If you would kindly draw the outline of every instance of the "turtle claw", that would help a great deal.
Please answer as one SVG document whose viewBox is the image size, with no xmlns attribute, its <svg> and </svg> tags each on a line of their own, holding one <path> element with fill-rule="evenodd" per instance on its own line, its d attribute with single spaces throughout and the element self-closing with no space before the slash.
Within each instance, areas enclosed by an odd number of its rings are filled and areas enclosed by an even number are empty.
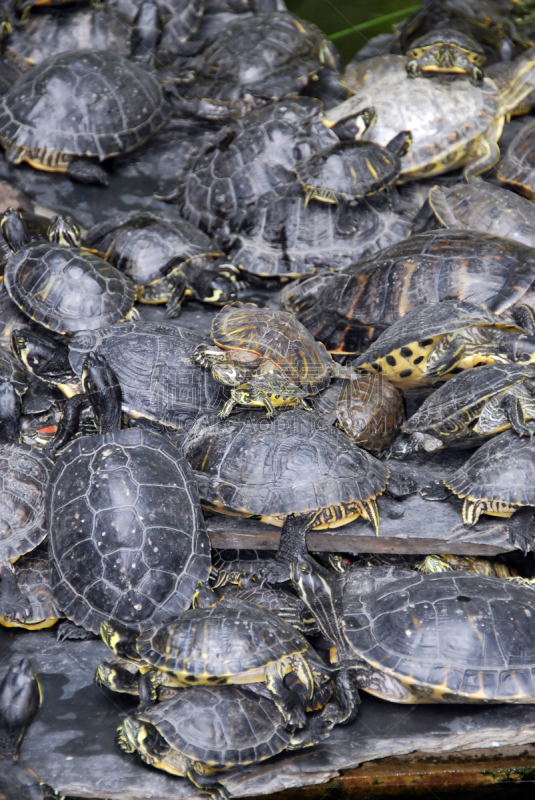
<svg viewBox="0 0 535 800">
<path fill-rule="evenodd" d="M 451 496 L 451 492 L 442 481 L 436 480 L 425 486 L 420 489 L 420 495 L 423 499 L 433 501 L 441 501 L 446 499 Z"/>
</svg>

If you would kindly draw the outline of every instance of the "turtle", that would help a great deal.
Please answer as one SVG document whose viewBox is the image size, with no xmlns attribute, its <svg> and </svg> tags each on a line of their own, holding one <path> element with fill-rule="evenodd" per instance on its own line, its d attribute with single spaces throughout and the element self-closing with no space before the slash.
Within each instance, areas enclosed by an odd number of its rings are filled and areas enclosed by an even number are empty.
<svg viewBox="0 0 535 800">
<path fill-rule="evenodd" d="M 349 265 L 407 237 L 413 222 L 409 214 L 396 212 L 388 202 L 380 204 L 374 198 L 373 202 L 362 200 L 356 206 L 344 208 L 342 225 L 339 209 L 331 204 L 311 203 L 307 205 L 304 197 L 295 195 L 289 191 L 287 196 L 266 196 L 260 199 L 257 205 L 245 214 L 236 225 L 230 223 L 228 233 L 221 233 L 217 238 L 230 260 L 248 276 L 285 280 L 312 275 L 320 271 L 336 271 Z"/>
<path fill-rule="evenodd" d="M 19 557 L 32 550 L 43 541 L 47 534 L 47 527 L 45 519 L 45 494 L 53 466 L 51 459 L 43 452 L 27 445 L 17 444 L 5 444 L 0 447 L 0 521 L 2 532 L 0 543 L 0 604 L 4 610 L 4 616 L 8 616 L 15 620 L 22 620 L 31 616 L 30 604 L 18 586 L 13 569 L 13 564 Z"/>
<path fill-rule="evenodd" d="M 11 610 L 8 604 L 6 609 L 0 601 L 0 625 L 7 627 L 18 627 L 30 630 L 37 630 L 53 627 L 61 616 L 53 597 L 50 585 L 50 568 L 49 559 L 43 554 L 37 554 L 31 552 L 18 559 L 15 569 L 15 578 L 18 588 L 29 604 L 30 612 L 28 616 L 21 619 L 13 618 L 3 612 Z"/>
<path fill-rule="evenodd" d="M 317 399 L 314 409 L 318 413 L 324 414 L 340 428 L 358 445 L 373 452 L 380 451 L 392 444 L 402 424 L 404 416 L 402 393 L 393 384 L 382 375 L 368 374 L 357 374 L 354 380 L 343 381 L 337 378 Z"/>
<path fill-rule="evenodd" d="M 428 555 L 417 568 L 422 574 L 434 574 L 438 572 L 446 572 L 460 570 L 501 578 L 503 580 L 515 580 L 519 578 L 525 580 L 515 565 L 507 563 L 502 560 L 471 556 L 463 556 L 450 554 Z"/>
<path fill-rule="evenodd" d="M 476 178 L 450 187 L 434 186 L 429 193 L 429 205 L 436 218 L 443 227 L 457 229 L 464 228 L 510 239 L 530 247 L 535 247 L 535 211 L 531 202 L 513 192 L 489 182 Z"/>
<path fill-rule="evenodd" d="M 285 195 L 298 183 L 293 170 L 296 162 L 341 140 L 359 138 L 365 129 L 375 121 L 374 108 L 362 108 L 330 128 L 324 124 L 323 103 L 311 97 L 297 97 L 284 100 L 250 112 L 244 118 L 224 127 L 204 143 L 190 160 L 182 174 L 179 188 L 169 196 L 178 200 L 180 212 L 185 218 L 208 233 L 228 233 L 229 225 L 237 226 L 243 216 L 255 208 L 259 200 L 269 193 L 276 197 Z"/>
<path fill-rule="evenodd" d="M 320 274 L 283 288 L 278 299 L 278 307 L 295 314 L 301 323 L 333 353 L 347 354 L 362 353 L 386 329 L 420 304 L 454 300 L 479 304 L 508 322 L 519 323 L 531 334 L 535 331 L 528 306 L 535 307 L 535 299 L 531 288 L 535 275 L 532 265 L 533 249 L 512 240 L 467 230 L 435 230 L 415 235 L 388 248 L 367 259 L 341 269 L 335 274 Z"/>
<path fill-rule="evenodd" d="M 255 517 L 266 523 L 292 531 L 295 522 L 289 517 L 296 516 L 296 529 L 303 523 L 305 531 L 311 529 L 337 528 L 360 516 L 371 523 L 379 535 L 379 514 L 376 498 L 386 490 L 393 496 L 400 497 L 415 491 L 413 483 L 392 473 L 387 465 L 353 444 L 344 433 L 326 423 L 322 426 L 314 414 L 300 410 L 288 410 L 266 427 L 266 422 L 246 416 L 238 421 L 214 422 L 201 418 L 192 428 L 184 444 L 184 452 L 195 472 L 202 503 L 205 508 L 238 516 Z M 281 550 L 277 560 L 285 560 Z"/>
<path fill-rule="evenodd" d="M 399 182 L 436 175 L 462 166 L 465 178 L 476 176 L 491 168 L 499 159 L 500 153 L 498 144 L 505 118 L 535 87 L 534 50 L 528 50 L 515 61 L 514 69 L 508 72 L 503 86 L 486 76 L 479 87 L 462 77 L 439 81 L 418 77 L 407 81 L 405 57 L 392 55 L 371 59 L 344 73 L 344 79 L 355 94 L 326 114 L 326 123 L 335 124 L 358 108 L 374 106 L 379 120 L 364 134 L 363 139 L 384 145 L 403 130 L 410 130 L 412 135 L 412 148 L 403 156 Z"/>
<path fill-rule="evenodd" d="M 344 201 L 350 203 L 364 197 L 373 195 L 380 191 L 385 190 L 395 182 L 401 172 L 401 158 L 409 150 L 411 143 L 411 131 L 402 131 L 383 147 L 373 142 L 345 140 L 332 145 L 295 164 L 294 171 L 305 192 L 306 204 L 312 198 L 322 202 L 336 204 Z"/>
<path fill-rule="evenodd" d="M 51 583 L 55 601 L 64 616 L 85 629 L 98 634 L 101 622 L 114 619 L 138 631 L 189 608 L 198 581 L 207 581 L 210 571 L 210 547 L 201 512 L 198 493 L 191 469 L 177 448 L 167 439 L 157 433 L 139 428 L 117 430 L 120 419 L 120 402 L 115 391 L 91 398 L 99 407 L 99 434 L 82 437 L 63 449 L 52 471 L 46 495 L 46 515 L 50 528 Z M 97 386 L 107 380 L 105 363 L 89 353 L 84 381 Z"/>
<path fill-rule="evenodd" d="M 463 572 L 426 575 L 415 572 L 409 577 L 389 583 L 372 593 L 344 599 L 330 573 L 310 558 L 299 557 L 292 562 L 292 581 L 300 596 L 315 615 L 323 634 L 335 646 L 330 655 L 340 665 L 345 665 L 355 673 L 357 686 L 374 695 L 398 703 L 531 703 L 535 702 L 535 685 L 532 672 L 535 656 L 531 618 L 535 611 L 535 596 L 532 589 L 514 585 L 497 578 Z M 523 642 L 520 651 L 516 643 Z"/>
<path fill-rule="evenodd" d="M 99 257 L 77 247 L 79 232 L 78 227 L 59 217 L 52 222 L 48 233 L 50 242 L 33 244 L 18 212 L 8 209 L 2 220 L 3 232 L 13 252 L 4 272 L 4 284 L 11 299 L 30 318 L 53 331 L 64 334 L 82 330 L 92 330 L 126 318 L 136 318 L 137 312 L 133 307 L 135 296 L 135 288 L 131 281 L 118 270 Z M 75 245 L 66 246 L 67 241 Z"/>
<path fill-rule="evenodd" d="M 454 75 L 467 75 L 475 85 L 480 86 L 484 77 L 483 66 L 486 60 L 485 51 L 477 41 L 471 37 L 454 28 L 440 27 L 421 36 L 411 42 L 410 48 L 406 53 L 407 60 L 406 69 L 410 78 L 424 75 L 434 76 L 443 74 Z"/>
<path fill-rule="evenodd" d="M 507 150 L 506 154 L 498 166 L 496 172 L 496 178 L 503 183 L 518 192 L 529 200 L 535 199 L 535 182 L 533 172 L 535 137 L 535 121 L 530 121 L 523 126 L 513 139 Z"/>
<path fill-rule="evenodd" d="M 221 254 L 217 252 L 214 243 L 204 234 L 182 218 L 164 218 L 148 212 L 136 211 L 113 217 L 92 227 L 83 237 L 84 246 L 95 251 L 111 264 L 129 277 L 137 287 L 137 301 L 149 304 L 167 303 L 167 316 L 178 316 L 183 296 L 188 294 L 200 301 L 222 305 L 237 299 L 236 275 L 239 270 Z"/>
<path fill-rule="evenodd" d="M 35 168 L 47 171 L 67 173 L 72 179 L 84 182 L 108 184 L 107 174 L 99 162 L 139 146 L 164 124 L 168 113 L 166 102 L 158 80 L 144 68 L 113 51 L 80 50 L 63 53 L 47 58 L 24 74 L 0 100 L 0 141 L 6 152 L 6 158 L 15 165 L 25 161 Z M 56 128 L 58 118 L 62 120 L 60 130 Z"/>
<path fill-rule="evenodd" d="M 535 339 L 530 337 L 517 326 L 508 325 L 503 319 L 479 306 L 455 300 L 446 300 L 441 303 L 422 303 L 390 326 L 360 357 L 348 363 L 351 368 L 383 375 L 397 387 L 410 388 L 446 380 L 461 371 L 486 364 L 514 362 L 523 365 L 535 363 Z"/>
<path fill-rule="evenodd" d="M 178 107 L 182 113 L 188 112 L 204 118 L 222 121 L 236 118 L 271 101 L 277 101 L 298 93 L 325 64 L 335 69 L 341 65 L 334 48 L 316 26 L 289 13 L 276 12 L 232 19 L 205 41 L 203 52 L 197 59 L 190 59 L 185 70 L 179 72 L 175 80 L 180 92 Z"/>
<path fill-rule="evenodd" d="M 318 726 L 311 723 L 304 729 L 291 731 L 285 723 L 284 718 L 272 700 L 237 686 L 224 686 L 215 691 L 209 687 L 197 686 L 179 692 L 173 697 L 140 714 L 126 717 L 119 727 L 117 740 L 121 749 L 128 753 L 138 753 L 146 763 L 177 776 L 185 777 L 203 794 L 215 800 L 229 800 L 230 795 L 222 783 L 211 776 L 217 772 L 260 762 L 286 750 L 292 750 L 312 745 L 325 738 L 325 732 L 318 732 Z M 199 720 L 203 720 L 203 730 L 199 731 Z"/>
<path fill-rule="evenodd" d="M 509 517 L 521 508 L 535 505 L 535 497 L 531 475 L 534 469 L 535 445 L 530 438 L 520 438 L 513 430 L 507 430 L 481 446 L 458 470 L 443 481 L 435 482 L 420 490 L 421 495 L 428 500 L 444 500 L 453 495 L 463 500 L 462 515 L 463 523 L 468 526 L 475 525 L 483 513 L 501 517 Z"/>
<path fill-rule="evenodd" d="M 213 345 L 199 345 L 192 354 L 192 359 L 205 367 L 210 367 L 213 377 L 224 384 L 241 388 L 250 384 L 254 387 L 255 379 L 274 381 L 276 392 L 271 392 L 272 386 L 268 383 L 266 393 L 274 406 L 278 402 L 273 396 L 282 391 L 286 383 L 289 392 L 300 389 L 307 395 L 316 394 L 327 386 L 333 376 L 347 374 L 331 358 L 322 344 L 317 342 L 291 314 L 267 308 L 260 308 L 256 304 L 236 302 L 225 306 L 212 321 L 211 334 Z M 242 391 L 241 402 L 249 400 Z M 256 395 L 251 394 L 250 400 L 257 402 Z M 282 397 L 283 404 L 287 398 Z"/>
<path fill-rule="evenodd" d="M 266 417 L 272 417 L 275 413 L 275 409 L 280 407 L 299 406 L 305 410 L 312 411 L 312 407 L 305 400 L 308 393 L 288 381 L 285 377 L 275 374 L 267 374 L 253 377 L 248 383 L 238 385 L 230 389 L 230 397 L 219 414 L 222 419 L 229 417 L 235 405 L 239 404 L 250 407 L 264 407 L 266 411 Z"/>
<path fill-rule="evenodd" d="M 330 674 L 303 635 L 277 615 L 253 603 L 233 597 L 221 600 L 208 608 L 199 607 L 191 609 L 160 624 L 146 629 L 137 636 L 129 629 L 112 621 L 101 623 L 101 637 L 116 655 L 136 663 L 140 672 L 139 689 L 143 709 L 157 698 L 157 686 L 185 687 L 195 685 L 204 685 L 213 688 L 231 684 L 265 684 L 287 724 L 302 728 L 307 723 L 304 708 L 296 693 L 288 689 L 283 679 L 288 674 L 299 680 L 309 699 L 313 696 L 315 683 L 330 680 Z M 101 674 L 97 669 L 97 682 L 102 682 Z"/>
<path fill-rule="evenodd" d="M 153 429 L 183 429 L 200 414 L 217 413 L 228 399 L 228 389 L 213 379 L 211 373 L 192 363 L 190 355 L 204 339 L 193 331 L 176 325 L 138 321 L 122 323 L 74 335 L 68 345 L 57 342 L 37 333 L 16 330 L 12 339 L 13 350 L 29 372 L 61 389 L 68 398 L 62 423 L 55 442 L 55 448 L 62 447 L 74 432 L 83 410 L 87 408 L 88 398 L 83 394 L 80 382 L 86 357 L 92 352 L 103 359 L 120 387 L 122 410 L 131 420 L 150 420 Z"/>
<path fill-rule="evenodd" d="M 429 452 L 445 447 L 474 447 L 489 437 L 511 426 L 517 435 L 532 438 L 535 433 L 535 427 L 526 421 L 535 417 L 535 366 L 522 366 L 498 363 L 469 370 L 456 375 L 427 398 L 416 412 L 402 426 L 403 435 L 392 446 L 389 452 L 391 456 L 400 457 L 412 452 L 424 451 Z"/>
</svg>

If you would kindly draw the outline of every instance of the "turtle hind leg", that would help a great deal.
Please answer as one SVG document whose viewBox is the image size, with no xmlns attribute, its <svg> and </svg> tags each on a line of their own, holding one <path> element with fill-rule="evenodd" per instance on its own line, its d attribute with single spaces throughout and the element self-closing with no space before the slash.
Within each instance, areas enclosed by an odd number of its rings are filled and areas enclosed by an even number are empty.
<svg viewBox="0 0 535 800">
<path fill-rule="evenodd" d="M 508 396 L 504 398 L 503 404 L 506 415 L 510 423 L 512 428 L 519 437 L 527 436 L 531 440 L 535 434 L 535 427 L 527 423 L 521 401 L 518 397 L 512 396 Z"/>
<path fill-rule="evenodd" d="M 508 536 L 512 546 L 521 550 L 527 555 L 528 551 L 535 552 L 535 510 L 531 507 L 526 507 L 518 510 L 513 515 L 507 522 Z"/>
<path fill-rule="evenodd" d="M 288 688 L 284 682 L 283 673 L 287 669 L 279 662 L 274 662 L 266 668 L 266 676 L 265 680 L 266 686 L 271 693 L 276 704 L 284 718 L 286 725 L 293 726 L 300 728 L 306 724 L 306 715 L 305 710 L 298 695 L 292 690 Z"/>
<path fill-rule="evenodd" d="M 100 165 L 88 158 L 76 158 L 71 161 L 67 169 L 67 175 L 74 181 L 86 185 L 98 185 L 107 186 L 109 182 L 109 178 L 107 172 Z"/>
<path fill-rule="evenodd" d="M 56 629 L 56 641 L 79 640 L 100 640 L 100 635 L 85 629 L 68 620 L 64 620 Z"/>
<path fill-rule="evenodd" d="M 205 767 L 199 762 L 192 762 L 192 767 L 186 771 L 186 776 L 192 784 L 202 792 L 207 794 L 213 800 L 230 800 L 230 795 L 224 785 L 205 774 Z"/>
<path fill-rule="evenodd" d="M 521 327 L 528 332 L 530 336 L 535 336 L 535 313 L 532 308 L 524 304 L 520 304 L 512 309 L 511 314 L 515 322 Z"/>
</svg>

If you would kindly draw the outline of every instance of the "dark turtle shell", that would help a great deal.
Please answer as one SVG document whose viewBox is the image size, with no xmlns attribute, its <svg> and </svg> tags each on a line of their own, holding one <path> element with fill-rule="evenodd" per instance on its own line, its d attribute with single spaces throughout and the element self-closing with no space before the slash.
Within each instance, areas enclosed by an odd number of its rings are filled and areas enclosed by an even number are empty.
<svg viewBox="0 0 535 800">
<path fill-rule="evenodd" d="M 141 211 L 135 211 L 128 214 L 119 215 L 98 224 L 85 233 L 83 240 L 84 246 L 99 251 L 107 261 L 131 278 L 137 286 L 145 286 L 163 276 L 163 270 L 171 260 L 175 260 L 174 266 L 195 256 L 214 252 L 215 246 L 211 239 L 188 222 L 178 217 L 172 219 Z"/>
<path fill-rule="evenodd" d="M 128 60 L 113 51 L 86 51 L 69 51 L 50 57 L 24 74 L 0 100 L 0 140 L 15 162 L 30 159 L 51 169 L 61 169 L 61 157 L 88 156 L 102 160 L 133 149 L 141 144 L 162 125 L 166 117 L 166 107 L 159 81 L 141 65 Z"/>
<path fill-rule="evenodd" d="M 429 575 L 415 574 L 409 578 L 391 583 L 371 594 L 348 602 L 344 610 L 344 632 L 354 651 L 379 671 L 392 675 L 426 701 L 456 702 L 464 700 L 476 702 L 535 702 L 535 640 L 532 621 L 535 614 L 535 596 L 531 589 L 513 585 L 497 578 L 460 572 Z M 412 697 L 399 702 L 415 702 Z"/>
<path fill-rule="evenodd" d="M 248 601 L 231 598 L 208 608 L 197 608 L 186 611 L 177 618 L 142 633 L 137 639 L 136 647 L 142 659 L 160 670 L 175 674 L 192 683 L 199 681 L 213 683 L 210 679 L 219 678 L 222 683 L 240 673 L 264 667 L 292 654 L 305 653 L 309 648 L 307 641 L 299 632 L 276 615 Z"/>
<path fill-rule="evenodd" d="M 291 314 L 266 308 L 260 308 L 252 303 L 233 303 L 224 307 L 212 321 L 211 335 L 214 343 L 225 350 L 240 351 L 257 354 L 265 361 L 269 361 L 293 384 L 310 394 L 318 393 L 329 384 L 334 371 L 334 365 L 324 346 L 316 341 L 302 325 Z"/>
<path fill-rule="evenodd" d="M 218 413 L 229 396 L 227 388 L 213 379 L 210 372 L 191 362 L 191 353 L 202 340 L 198 333 L 179 326 L 145 322 L 125 322 L 89 333 L 85 332 L 75 335 L 70 344 L 70 361 L 76 373 L 81 376 L 85 356 L 90 352 L 95 352 L 104 357 L 116 375 L 121 386 L 123 410 L 133 417 L 140 416 L 174 427 L 179 427 L 199 414 Z"/>
<path fill-rule="evenodd" d="M 501 504 L 517 507 L 535 505 L 535 443 L 528 438 L 520 438 L 513 431 L 509 430 L 485 443 L 451 476 L 443 482 L 454 494 L 462 498 L 467 498 L 474 503 L 481 501 L 497 501 Z"/>
<path fill-rule="evenodd" d="M 12 560 L 32 550 L 45 538 L 47 531 L 45 520 L 45 493 L 54 463 L 40 450 L 26 445 L 8 444 L 0 447 L 0 561 Z"/>
<path fill-rule="evenodd" d="M 314 415 L 301 409 L 281 413 L 270 425 L 254 418 L 254 411 L 240 426 L 234 421 L 209 425 L 201 422 L 193 429 L 184 447 L 186 456 L 195 471 L 203 505 L 227 513 L 258 517 L 281 527 L 287 515 L 323 509 L 314 528 L 337 527 L 362 514 L 361 506 L 384 491 L 390 474 L 388 466 L 354 445 L 345 434 L 327 424 L 325 429 Z"/>
<path fill-rule="evenodd" d="M 509 320 L 509 310 L 517 303 L 531 303 L 530 289 L 535 276 L 532 248 L 511 240 L 465 230 L 439 230 L 416 235 L 382 251 L 373 257 L 344 268 L 334 275 L 321 275 L 284 289 L 281 294 L 281 307 L 294 313 L 302 324 L 332 352 L 349 353 L 363 352 L 380 333 L 420 304 L 454 299 L 477 304 Z"/>
<path fill-rule="evenodd" d="M 78 248 L 46 243 L 27 245 L 12 256 L 6 268 L 4 278 L 7 291 L 15 304 L 32 319 L 50 329 L 63 334 L 83 330 L 93 330 L 116 322 L 124 318 L 132 308 L 135 298 L 135 288 L 131 281 L 118 270 L 99 257 Z"/>
<path fill-rule="evenodd" d="M 532 203 L 515 193 L 478 178 L 451 187 L 435 186 L 429 191 L 429 202 L 434 213 L 441 224 L 447 228 L 463 228 L 510 239 L 531 247 L 535 247 L 535 209 Z"/>
<path fill-rule="evenodd" d="M 306 206 L 304 197 L 281 197 L 268 195 L 235 226 L 231 226 L 231 233 L 220 239 L 222 247 L 232 261 L 246 272 L 264 277 L 299 277 L 311 275 L 321 267 L 336 271 L 406 238 L 413 222 L 388 206 L 379 208 L 364 201 L 356 207 L 347 209 L 348 218 L 354 230 L 350 232 L 338 228 L 338 210 L 331 205 L 313 202 Z"/>
<path fill-rule="evenodd" d="M 505 157 L 501 160 L 496 172 L 497 179 L 511 187 L 530 200 L 535 200 L 535 121 L 531 121 L 523 126 L 513 139 L 508 148 Z"/>
<path fill-rule="evenodd" d="M 291 736 L 285 727 L 282 715 L 272 700 L 237 686 L 222 686 L 215 691 L 210 687 L 197 686 L 178 692 L 175 697 L 158 704 L 136 716 L 142 721 L 152 724 L 174 750 L 186 757 L 225 769 L 258 762 L 282 752 L 290 742 Z"/>
<path fill-rule="evenodd" d="M 210 568 L 210 547 L 191 470 L 176 447 L 158 434 L 137 428 L 81 438 L 63 450 L 54 468 L 47 492 L 46 511 L 50 527 L 51 579 L 55 599 L 63 614 L 80 626 L 98 633 L 101 621 L 113 619 L 138 631 L 184 611 L 191 603 L 197 583 L 208 579 Z"/>
<path fill-rule="evenodd" d="M 526 380 L 535 381 L 535 366 L 522 366 L 509 363 L 503 364 L 486 365 L 473 370 L 467 370 L 455 376 L 431 395 L 402 427 L 403 432 L 408 433 L 422 432 L 439 438 L 445 446 L 468 446 L 476 443 L 485 436 L 474 429 L 474 423 L 488 400 L 495 395 Z"/>
</svg>

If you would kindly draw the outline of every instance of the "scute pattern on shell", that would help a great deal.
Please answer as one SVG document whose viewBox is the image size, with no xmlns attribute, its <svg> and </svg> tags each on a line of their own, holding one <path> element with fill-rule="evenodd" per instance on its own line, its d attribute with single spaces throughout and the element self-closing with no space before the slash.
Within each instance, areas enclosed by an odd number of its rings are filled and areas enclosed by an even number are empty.
<svg viewBox="0 0 535 800">
<path fill-rule="evenodd" d="M 154 433 L 135 428 L 79 439 L 64 450 L 55 465 L 47 493 L 47 517 L 51 526 L 52 582 L 55 599 L 64 614 L 78 624 L 98 634 L 101 621 L 114 618 L 137 631 L 189 608 L 197 582 L 207 580 L 210 570 L 210 546 L 198 500 L 198 493 L 190 467 L 171 442 Z"/>
<path fill-rule="evenodd" d="M 518 696 L 520 702 L 535 701 L 535 645 L 532 634 L 533 620 L 535 616 L 535 595 L 525 588 L 486 576 L 456 574 L 417 575 L 386 586 L 361 600 L 352 598 L 345 608 L 345 632 L 353 648 L 374 666 L 404 680 L 411 685 L 421 684 L 464 695 L 467 699 L 503 702 Z M 436 664 L 448 664 L 449 668 L 438 668 Z"/>
<path fill-rule="evenodd" d="M 213 505 L 242 511 L 245 515 L 288 515 L 366 499 L 380 494 L 385 488 L 390 472 L 388 466 L 351 443 L 345 434 L 320 420 L 309 412 L 294 410 L 279 414 L 269 425 L 248 417 L 243 425 L 230 422 L 210 426 L 201 423 L 197 432 L 193 430 L 186 445 L 187 457 L 197 474 L 201 499 Z"/>
<path fill-rule="evenodd" d="M 45 538 L 47 531 L 45 520 L 45 492 L 54 463 L 41 451 L 27 445 L 7 444 L 0 447 L 0 561 L 13 559 L 33 549 Z"/>
<path fill-rule="evenodd" d="M 11 258 L 5 272 L 5 286 L 12 300 L 30 317 L 45 326 L 59 333 L 69 333 L 81 330 L 91 330 L 122 320 L 132 307 L 135 299 L 135 288 L 131 281 L 118 270 L 97 256 L 75 248 L 46 244 L 25 246 Z"/>
<path fill-rule="evenodd" d="M 282 715 L 272 700 L 237 686 L 221 686 L 215 691 L 209 687 L 200 686 L 178 692 L 175 697 L 160 703 L 139 715 L 140 720 L 153 724 L 171 746 L 188 757 L 210 764 L 223 764 L 227 767 L 256 763 L 279 753 L 289 744 L 291 736 L 284 726 Z"/>
</svg>

